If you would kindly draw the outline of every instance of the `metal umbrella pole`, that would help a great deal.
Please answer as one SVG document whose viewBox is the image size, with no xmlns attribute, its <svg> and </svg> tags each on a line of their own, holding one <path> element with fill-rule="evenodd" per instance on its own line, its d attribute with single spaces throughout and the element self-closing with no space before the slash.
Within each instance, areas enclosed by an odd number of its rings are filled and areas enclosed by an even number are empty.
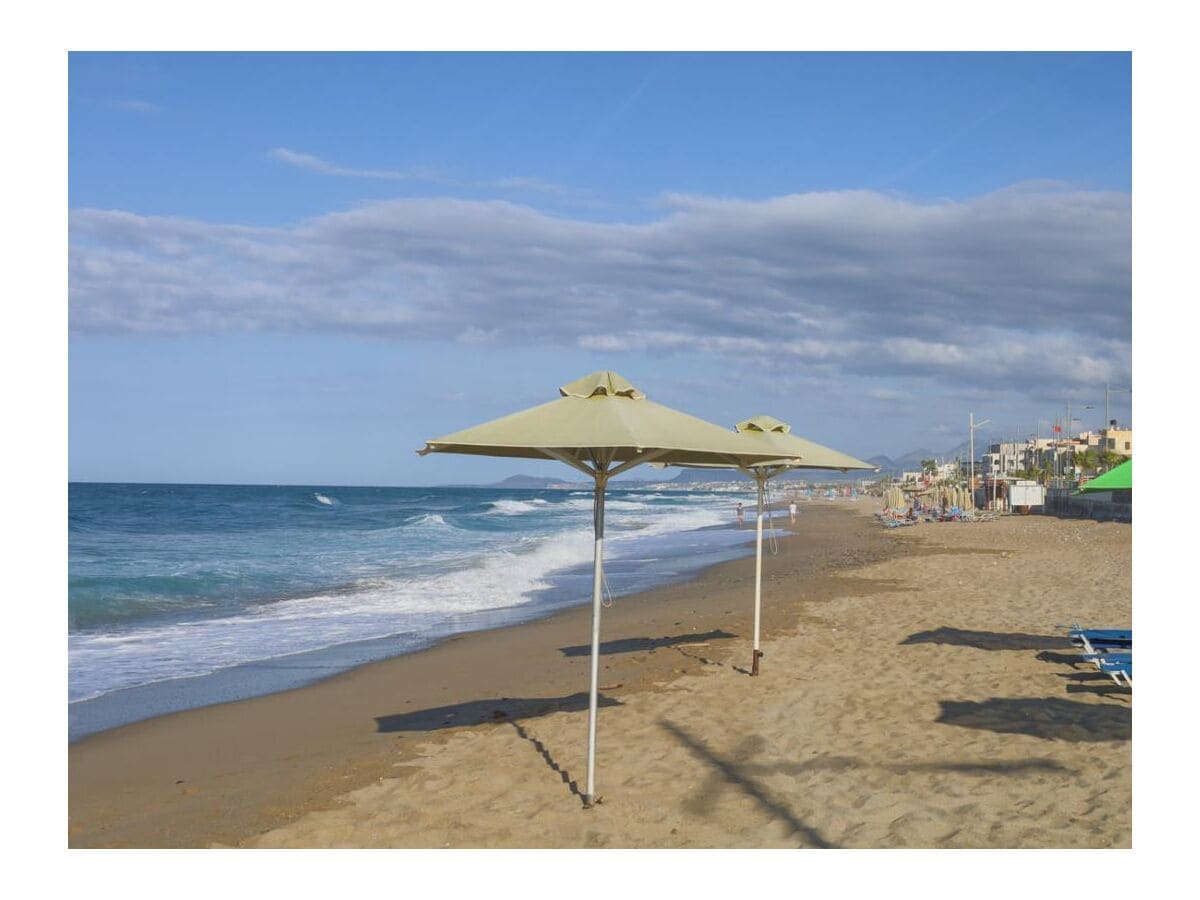
<svg viewBox="0 0 1200 900">
<path fill-rule="evenodd" d="M 603 581 L 603 548 L 605 499 L 607 476 L 604 465 L 597 463 L 596 467 L 594 497 L 594 563 L 592 609 L 592 629 L 590 663 L 590 684 L 589 703 L 586 792 L 584 798 L 584 806 L 589 809 L 598 801 L 594 785 L 598 691 L 599 652 Z"/>
<path fill-rule="evenodd" d="M 751 675 L 756 677 L 759 673 L 760 660 L 763 655 L 760 648 L 762 558 L 764 499 L 766 482 L 770 475 L 765 472 L 755 471 L 755 478 L 758 490 L 757 507 L 756 540 L 755 601 L 754 615 L 753 648 Z"/>
</svg>

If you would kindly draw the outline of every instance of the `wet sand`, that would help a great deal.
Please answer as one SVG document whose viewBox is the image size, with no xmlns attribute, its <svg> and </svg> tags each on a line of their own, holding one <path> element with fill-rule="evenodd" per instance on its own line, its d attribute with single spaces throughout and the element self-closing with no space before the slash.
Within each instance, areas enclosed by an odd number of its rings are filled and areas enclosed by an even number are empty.
<svg viewBox="0 0 1200 900">
<path fill-rule="evenodd" d="M 376 663 L 299 690 L 150 720 L 94 736 L 69 748 L 71 846 L 1013 846 L 1130 846 L 1131 695 L 1072 660 L 1056 622 L 1120 625 L 1130 622 L 1130 526 L 1027 517 L 980 524 L 947 523 L 884 531 L 867 517 L 871 503 L 803 503 L 798 532 L 765 557 L 763 675 L 748 677 L 753 558 L 716 565 L 691 581 L 620 599 L 604 613 L 597 781 L 603 804 L 585 812 L 578 796 L 584 774 L 590 608 L 572 608 L 540 621 L 455 638 L 424 652 Z"/>
</svg>

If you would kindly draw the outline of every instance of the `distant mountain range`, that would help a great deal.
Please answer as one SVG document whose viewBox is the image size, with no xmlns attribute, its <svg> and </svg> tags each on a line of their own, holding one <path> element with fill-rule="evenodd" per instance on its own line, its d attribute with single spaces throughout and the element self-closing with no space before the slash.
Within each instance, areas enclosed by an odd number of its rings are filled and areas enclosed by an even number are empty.
<svg viewBox="0 0 1200 900">
<path fill-rule="evenodd" d="M 556 479 L 518 474 L 506 478 L 499 482 L 486 486 L 495 488 L 536 490 L 564 488 L 576 488 L 577 484 L 566 482 L 561 479 Z"/>
<path fill-rule="evenodd" d="M 969 442 L 965 441 L 941 453 L 924 448 L 915 449 L 895 458 L 882 454 L 868 458 L 866 461 L 879 468 L 879 472 L 852 471 L 846 473 L 824 470 L 793 470 L 777 477 L 783 480 L 799 480 L 825 482 L 854 480 L 875 475 L 890 475 L 902 472 L 919 470 L 923 459 L 934 459 L 944 462 L 959 458 L 965 461 L 969 455 Z M 660 477 L 621 478 L 614 483 L 618 486 L 633 487 L 648 484 L 661 484 L 665 482 L 682 485 L 702 483 L 725 483 L 749 480 L 747 476 L 735 470 L 721 469 L 684 469 L 669 469 L 656 470 L 662 473 Z M 517 474 L 486 487 L 534 490 L 557 489 L 579 489 L 589 487 L 589 483 L 581 480 L 575 481 Z M 976 455 L 986 452 L 987 446 L 1001 439 L 997 436 L 977 434 L 975 445 Z"/>
<path fill-rule="evenodd" d="M 880 475 L 895 474 L 904 471 L 920 471 L 922 459 L 934 459 L 944 463 L 960 458 L 965 464 L 970 455 L 970 441 L 964 441 L 952 448 L 938 452 L 923 448 L 910 451 L 899 457 L 892 458 L 882 454 L 865 460 L 881 468 Z M 975 451 L 977 458 L 985 452 L 990 445 L 1005 440 L 1012 440 L 997 434 L 989 434 L 977 433 L 975 443 Z"/>
</svg>

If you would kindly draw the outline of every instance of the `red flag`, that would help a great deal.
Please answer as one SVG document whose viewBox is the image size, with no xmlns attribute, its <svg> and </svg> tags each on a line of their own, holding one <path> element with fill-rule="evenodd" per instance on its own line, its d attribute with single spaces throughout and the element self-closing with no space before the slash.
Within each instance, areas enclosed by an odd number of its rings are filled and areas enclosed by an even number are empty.
<svg viewBox="0 0 1200 900">
<path fill-rule="evenodd" d="M 1055 425 L 1052 430 L 1056 433 L 1061 433 L 1062 429 L 1060 425 Z"/>
</svg>

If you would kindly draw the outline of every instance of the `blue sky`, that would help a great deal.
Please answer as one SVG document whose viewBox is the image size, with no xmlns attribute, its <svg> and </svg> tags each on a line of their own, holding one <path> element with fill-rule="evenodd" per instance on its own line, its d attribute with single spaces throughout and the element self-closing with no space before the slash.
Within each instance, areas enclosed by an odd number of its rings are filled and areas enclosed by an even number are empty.
<svg viewBox="0 0 1200 900">
<path fill-rule="evenodd" d="M 596 368 L 616 368 L 658 400 L 726 425 L 757 411 L 788 419 L 800 434 L 863 456 L 959 444 L 969 410 L 1012 433 L 1063 414 L 1065 403 L 1102 405 L 1104 381 L 1128 385 L 1130 370 L 1131 59 L 1124 54 L 214 54 L 71 54 L 69 65 L 70 341 L 70 477 L 77 480 L 213 481 L 410 484 L 486 480 L 519 470 L 557 475 L 555 466 L 462 458 L 415 458 L 421 440 L 552 397 L 557 385 Z M 1128 395 L 1116 396 L 1113 413 L 1128 419 Z"/>
</svg>

